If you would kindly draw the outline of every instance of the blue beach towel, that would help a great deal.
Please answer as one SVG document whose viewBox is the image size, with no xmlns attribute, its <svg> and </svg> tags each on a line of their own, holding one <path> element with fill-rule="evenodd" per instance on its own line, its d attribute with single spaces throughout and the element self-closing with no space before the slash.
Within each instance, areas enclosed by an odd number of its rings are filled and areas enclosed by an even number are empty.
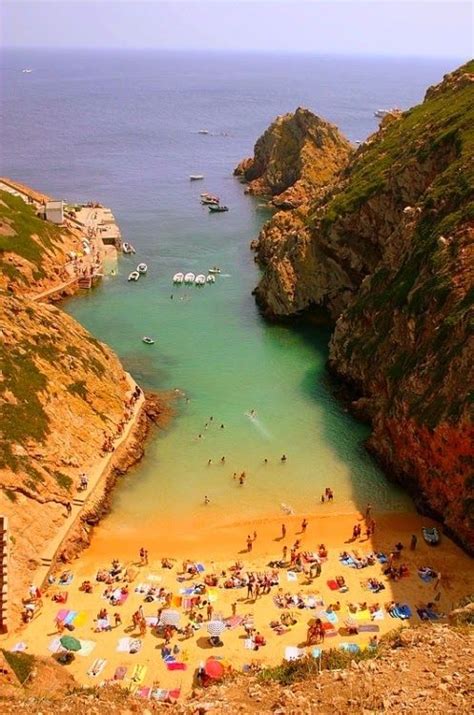
<svg viewBox="0 0 474 715">
<path fill-rule="evenodd" d="M 388 558 L 387 557 L 383 552 L 380 552 L 375 555 L 380 563 L 383 564 L 388 562 Z"/>
<path fill-rule="evenodd" d="M 355 562 L 353 558 L 351 556 L 347 556 L 349 557 L 339 559 L 342 564 L 347 566 L 351 566 L 351 567 L 355 566 Z"/>
<path fill-rule="evenodd" d="M 64 625 L 71 624 L 78 614 L 78 612 L 74 611 L 70 611 L 67 615 L 63 621 Z"/>
<path fill-rule="evenodd" d="M 410 618 L 412 614 L 411 610 L 408 605 L 405 604 L 400 606 L 393 609 L 395 616 L 403 620 Z"/>
<path fill-rule="evenodd" d="M 331 611 L 331 612 L 324 611 L 324 615 L 331 624 L 334 624 L 338 622 L 338 617 L 336 613 Z"/>
<path fill-rule="evenodd" d="M 205 567 L 204 566 L 202 563 L 196 563 L 196 567 L 199 573 L 201 573 L 205 571 Z"/>
</svg>

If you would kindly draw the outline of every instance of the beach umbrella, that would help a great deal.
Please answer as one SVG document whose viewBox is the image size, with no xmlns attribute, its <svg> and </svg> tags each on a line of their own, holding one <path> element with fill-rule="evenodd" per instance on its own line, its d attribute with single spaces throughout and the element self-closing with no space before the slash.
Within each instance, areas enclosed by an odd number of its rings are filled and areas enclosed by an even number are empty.
<svg viewBox="0 0 474 715">
<path fill-rule="evenodd" d="M 82 649 L 81 643 L 79 640 L 71 636 L 65 635 L 60 638 L 60 643 L 63 648 L 69 651 L 77 652 Z"/>
<path fill-rule="evenodd" d="M 223 664 L 219 661 L 212 658 L 208 658 L 205 664 L 205 669 L 204 667 L 205 672 L 210 678 L 215 679 L 220 679 L 224 674 L 224 668 Z"/>
<path fill-rule="evenodd" d="M 208 623 L 207 628 L 208 633 L 212 637 L 217 637 L 227 628 L 224 622 L 220 620 L 213 620 Z"/>
<path fill-rule="evenodd" d="M 168 609 L 162 611 L 160 618 L 160 625 L 168 625 L 177 627 L 179 625 L 180 617 L 179 611 Z"/>
</svg>

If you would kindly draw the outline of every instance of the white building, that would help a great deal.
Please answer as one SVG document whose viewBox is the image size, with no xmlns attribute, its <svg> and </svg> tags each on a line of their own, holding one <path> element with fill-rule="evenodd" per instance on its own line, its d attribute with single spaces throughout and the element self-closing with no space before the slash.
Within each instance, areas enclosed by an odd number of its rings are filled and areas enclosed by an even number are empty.
<svg viewBox="0 0 474 715">
<path fill-rule="evenodd" d="M 45 209 L 45 216 L 46 220 L 56 224 L 62 224 L 64 220 L 64 202 L 61 200 L 50 200 L 46 202 Z"/>
</svg>

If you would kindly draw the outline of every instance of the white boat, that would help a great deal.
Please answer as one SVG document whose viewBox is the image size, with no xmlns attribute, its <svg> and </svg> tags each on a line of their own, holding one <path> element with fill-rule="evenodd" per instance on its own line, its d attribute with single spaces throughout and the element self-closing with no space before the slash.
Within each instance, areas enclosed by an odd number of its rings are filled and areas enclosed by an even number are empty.
<svg viewBox="0 0 474 715">
<path fill-rule="evenodd" d="M 212 266 L 214 267 L 208 269 L 208 273 L 211 274 L 219 274 L 221 273 L 221 269 L 219 267 L 215 266 Z"/>
<path fill-rule="evenodd" d="M 32 73 L 32 69 L 30 68 L 24 68 L 26 69 L 22 69 L 22 73 Z"/>
<path fill-rule="evenodd" d="M 191 272 L 189 272 L 185 274 L 184 278 L 184 282 L 187 283 L 194 283 L 195 279 L 195 274 Z"/>
<path fill-rule="evenodd" d="M 198 174 L 192 174 L 194 175 L 190 175 L 189 178 L 191 181 L 195 181 L 204 179 L 204 175 Z"/>
<path fill-rule="evenodd" d="M 178 284 L 182 284 L 184 280 L 184 274 L 181 272 L 177 272 L 173 277 L 173 283 Z"/>
<path fill-rule="evenodd" d="M 140 274 L 137 272 L 139 271 L 133 271 L 129 274 L 128 279 L 128 281 L 138 281 L 140 277 Z"/>
<path fill-rule="evenodd" d="M 195 284 L 198 285 L 204 285 L 206 281 L 206 277 L 202 274 L 200 274 L 196 276 L 195 280 Z"/>
<path fill-rule="evenodd" d="M 206 282 L 209 283 L 215 283 L 215 276 L 211 274 L 209 274 L 208 276 L 207 274 Z"/>
<path fill-rule="evenodd" d="M 136 269 L 139 274 L 146 274 L 148 269 L 148 268 L 146 263 L 140 263 L 139 265 L 138 263 L 137 269 Z"/>
<path fill-rule="evenodd" d="M 209 134 L 209 130 L 205 129 L 202 129 L 198 130 L 198 133 L 204 135 L 205 135 Z"/>
<path fill-rule="evenodd" d="M 130 243 L 126 242 L 125 241 L 122 245 L 122 250 L 124 254 L 135 254 L 136 252 L 134 248 Z"/>
<path fill-rule="evenodd" d="M 145 336 L 142 338 L 142 342 L 149 345 L 152 345 L 156 342 L 151 337 Z"/>
</svg>

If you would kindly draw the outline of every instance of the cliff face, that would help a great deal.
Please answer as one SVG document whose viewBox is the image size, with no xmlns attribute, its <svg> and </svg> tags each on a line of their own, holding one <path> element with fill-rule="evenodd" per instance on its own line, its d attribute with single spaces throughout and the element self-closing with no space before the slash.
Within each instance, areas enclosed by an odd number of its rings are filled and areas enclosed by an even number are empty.
<svg viewBox="0 0 474 715">
<path fill-rule="evenodd" d="M 319 187 L 325 186 L 345 163 L 351 151 L 350 144 L 340 133 L 336 127 L 318 117 L 307 109 L 297 108 L 295 112 L 279 116 L 257 141 L 254 148 L 254 157 L 244 160 L 235 168 L 234 175 L 243 177 L 248 183 L 247 192 L 257 195 L 270 195 L 274 205 L 281 208 L 293 208 L 300 205 L 316 194 Z"/>
<path fill-rule="evenodd" d="M 307 209 L 277 215 L 263 229 L 257 245 L 258 256 L 265 269 L 256 297 L 266 313 L 277 318 L 320 307 L 325 310 L 336 324 L 330 347 L 330 368 L 352 386 L 356 399 L 353 407 L 373 422 L 373 432 L 368 445 L 390 472 L 411 490 L 418 502 L 435 513 L 469 550 L 474 551 L 474 491 L 472 449 L 474 435 L 469 417 L 468 384 L 472 377 L 472 334 L 469 319 L 472 314 L 474 262 L 473 248 L 474 226 L 474 62 L 447 76 L 439 86 L 429 89 L 422 104 L 398 116 L 389 116 L 348 162 L 334 186 L 308 204 Z"/>
<path fill-rule="evenodd" d="M 53 286 L 70 280 L 74 275 L 69 254 L 82 252 L 82 240 L 83 236 L 79 230 L 56 226 L 37 217 L 33 207 L 26 205 L 23 200 L 4 191 L 0 191 L 0 289 L 16 295 L 29 295 L 47 290 Z"/>
</svg>

